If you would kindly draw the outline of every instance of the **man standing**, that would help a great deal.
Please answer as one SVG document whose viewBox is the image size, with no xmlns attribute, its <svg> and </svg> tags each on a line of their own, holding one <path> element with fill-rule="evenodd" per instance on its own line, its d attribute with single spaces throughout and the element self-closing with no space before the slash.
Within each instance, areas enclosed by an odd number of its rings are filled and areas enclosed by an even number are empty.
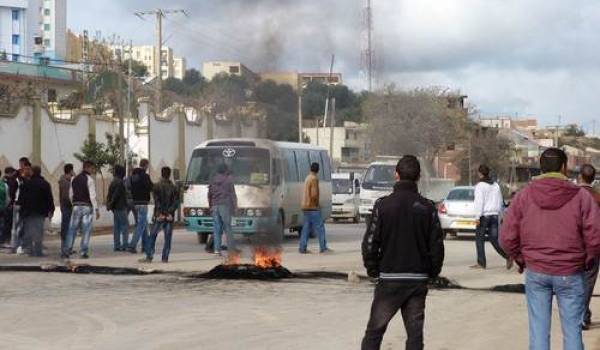
<svg viewBox="0 0 600 350">
<path fill-rule="evenodd" d="M 80 230 L 82 236 L 81 240 L 80 255 L 83 260 L 89 258 L 89 244 L 91 236 L 94 212 L 97 220 L 101 217 L 97 203 L 94 177 L 96 169 L 94 164 L 89 161 L 83 161 L 83 171 L 72 179 L 70 194 L 71 200 L 73 204 L 73 210 L 65 244 L 62 251 L 62 258 L 69 258 L 72 253 L 72 249 L 77 231 Z"/>
<path fill-rule="evenodd" d="M 485 249 L 485 241 L 487 236 L 490 242 L 498 254 L 502 256 L 507 262 L 506 266 L 509 270 L 512 266 L 512 261 L 504 252 L 499 244 L 499 221 L 504 209 L 504 203 L 500 187 L 490 176 L 490 170 L 487 166 L 482 164 L 478 169 L 480 182 L 475 186 L 474 201 L 475 212 L 477 220 L 476 239 L 477 264 L 471 267 L 485 269 L 487 265 Z"/>
<path fill-rule="evenodd" d="M 419 194 L 417 184 L 420 177 L 420 164 L 415 156 L 404 156 L 396 165 L 396 183 L 392 194 L 377 201 L 374 206 L 372 219 L 369 224 L 362 245 L 363 262 L 370 277 L 378 278 L 370 317 L 362 344 L 362 350 L 379 349 L 388 324 L 396 313 L 401 310 L 407 334 L 406 350 L 420 349 L 424 348 L 423 335 L 424 317 L 426 296 L 428 292 L 428 279 L 437 277 L 441 270 L 444 258 L 443 234 L 435 205 Z"/>
<path fill-rule="evenodd" d="M 10 167 L 6 167 L 4 172 L 4 176 L 3 181 L 6 184 L 8 192 L 8 200 L 7 205 L 4 211 L 4 227 L 2 232 L 2 236 L 3 248 L 12 248 L 11 243 L 11 237 L 13 218 L 13 210 L 15 203 L 15 198 L 18 186 L 16 175 L 16 169 Z"/>
<path fill-rule="evenodd" d="M 148 207 L 153 186 L 151 179 L 147 172 L 149 165 L 149 161 L 143 158 L 140 162 L 140 167 L 134 169 L 130 179 L 130 188 L 137 219 L 135 231 L 129 246 L 129 251 L 135 255 L 137 252 L 137 245 L 141 238 L 141 249 L 144 250 L 147 243 L 148 233 Z"/>
<path fill-rule="evenodd" d="M 585 272 L 585 301 L 583 322 L 582 326 L 584 330 L 588 330 L 591 324 L 591 320 L 592 312 L 591 314 L 590 304 L 598 275 L 600 262 L 600 257 L 595 257 L 592 264 L 588 266 Z M 580 169 L 580 174 L 578 180 L 580 186 L 590 192 L 595 199 L 596 203 L 600 204 L 600 193 L 596 192 L 592 186 L 592 185 L 595 180 L 596 170 L 591 164 L 583 164 Z"/>
<path fill-rule="evenodd" d="M 540 158 L 540 166 L 542 174 L 516 195 L 508 210 L 503 223 L 500 238 L 500 242 L 505 252 L 517 262 L 521 271 L 526 268 L 525 286 L 529 318 L 529 337 L 530 349 L 550 349 L 550 329 L 552 314 L 552 295 L 557 297 L 563 335 L 563 348 L 570 350 L 583 349 L 582 332 L 582 317 L 585 305 L 585 293 L 584 270 L 593 264 L 595 259 L 600 253 L 600 210 L 589 192 L 571 183 L 566 176 L 567 170 L 567 156 L 564 151 L 556 148 L 549 148 L 543 152 Z"/>
<path fill-rule="evenodd" d="M 121 165 L 115 165 L 113 171 L 113 179 L 109 187 L 106 204 L 108 210 L 113 212 L 113 240 L 114 244 L 113 248 L 115 252 L 122 251 L 126 251 L 128 248 L 128 211 L 126 190 L 124 180 L 126 169 Z"/>
<path fill-rule="evenodd" d="M 21 186 L 19 198 L 20 214 L 22 216 L 24 225 L 26 247 L 30 249 L 29 255 L 39 257 L 43 256 L 43 245 L 44 222 L 46 218 L 52 218 L 55 209 L 53 197 L 50 184 L 41 176 L 41 168 L 35 165 L 32 169 L 32 177 Z"/>
<path fill-rule="evenodd" d="M 20 206 L 18 203 L 21 190 L 25 182 L 28 181 L 31 176 L 31 164 L 26 156 L 19 159 L 19 169 L 16 176 L 16 186 L 13 203 L 14 203 L 13 210 L 13 222 L 11 236 L 11 240 L 12 252 L 19 254 L 23 253 L 23 249 L 24 227 L 23 218 L 20 211 Z"/>
<path fill-rule="evenodd" d="M 217 173 L 212 179 L 209 185 L 208 196 L 209 207 L 212 213 L 214 225 L 213 228 L 213 243 L 215 255 L 221 255 L 221 238 L 223 232 L 227 235 L 227 249 L 229 253 L 235 252 L 236 248 L 231 225 L 231 217 L 237 206 L 237 198 L 233 179 L 229 172 L 226 164 L 220 164 L 217 169 Z"/>
<path fill-rule="evenodd" d="M 64 173 L 60 178 L 58 183 L 59 187 L 59 197 L 61 216 L 61 229 L 60 233 L 61 237 L 61 248 L 64 247 L 65 239 L 67 235 L 69 228 L 72 211 L 72 205 L 70 195 L 71 181 L 74 176 L 73 164 L 68 163 L 64 165 L 63 169 Z"/>
<path fill-rule="evenodd" d="M 4 228 L 6 224 L 7 210 L 10 204 L 10 195 L 8 186 L 6 182 L 5 182 L 3 178 L 0 182 L 0 244 L 4 244 L 6 240 L 6 236 L 5 233 Z M 2 175 L 0 170 L 0 176 Z"/>
<path fill-rule="evenodd" d="M 327 243 L 325 233 L 325 229 L 320 207 L 319 178 L 318 180 L 319 164 L 315 162 L 311 164 L 309 175 L 305 178 L 302 205 L 304 220 L 300 239 L 299 252 L 302 254 L 306 254 L 310 252 L 307 249 L 310 231 L 314 229 L 318 236 L 320 249 L 320 253 L 331 253 L 333 251 L 327 247 Z"/>
<path fill-rule="evenodd" d="M 171 170 L 168 166 L 161 169 L 161 181 L 154 186 L 153 192 L 155 208 L 153 217 L 154 223 L 151 234 L 148 240 L 148 244 L 145 249 L 146 257 L 139 262 L 152 262 L 155 249 L 156 239 L 159 232 L 162 228 L 164 231 L 164 244 L 162 254 L 162 263 L 168 263 L 171 246 L 174 217 L 179 204 L 179 196 L 177 188 L 170 179 L 171 175 Z"/>
</svg>

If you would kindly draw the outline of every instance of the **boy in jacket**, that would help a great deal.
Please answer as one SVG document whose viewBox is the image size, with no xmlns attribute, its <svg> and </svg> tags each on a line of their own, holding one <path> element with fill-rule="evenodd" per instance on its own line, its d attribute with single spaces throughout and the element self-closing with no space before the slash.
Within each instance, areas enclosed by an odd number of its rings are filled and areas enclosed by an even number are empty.
<svg viewBox="0 0 600 350">
<path fill-rule="evenodd" d="M 420 164 L 415 156 L 404 156 L 396 165 L 396 174 L 397 182 L 391 195 L 379 199 L 375 204 L 372 218 L 367 229 L 362 245 L 363 262 L 370 277 L 378 278 L 370 317 L 362 344 L 362 350 L 379 349 L 388 324 L 396 313 L 401 310 L 407 334 L 406 349 L 411 350 L 424 349 L 423 332 L 426 295 L 428 291 L 428 279 L 437 277 L 441 271 L 444 258 L 443 233 L 434 203 L 419 194 L 417 184 L 420 177 Z"/>
</svg>

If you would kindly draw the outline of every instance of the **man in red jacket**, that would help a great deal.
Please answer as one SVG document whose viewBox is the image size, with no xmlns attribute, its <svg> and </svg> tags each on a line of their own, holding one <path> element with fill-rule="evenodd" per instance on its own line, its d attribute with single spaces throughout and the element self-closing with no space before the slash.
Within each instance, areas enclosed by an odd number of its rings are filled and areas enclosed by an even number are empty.
<svg viewBox="0 0 600 350">
<path fill-rule="evenodd" d="M 587 266 L 591 266 L 600 252 L 600 210 L 589 192 L 571 183 L 565 175 L 567 171 L 567 156 L 561 149 L 551 148 L 543 152 L 540 159 L 541 175 L 518 194 L 513 201 L 504 220 L 501 231 L 500 242 L 505 252 L 515 260 L 521 269 L 527 268 L 525 282 L 529 321 L 529 335 L 530 349 L 550 350 L 550 331 L 552 308 L 552 296 L 556 295 L 559 307 L 563 336 L 563 348 L 570 350 L 583 350 L 582 332 L 582 317 L 584 310 L 584 296 L 585 292 L 584 273 Z"/>
</svg>

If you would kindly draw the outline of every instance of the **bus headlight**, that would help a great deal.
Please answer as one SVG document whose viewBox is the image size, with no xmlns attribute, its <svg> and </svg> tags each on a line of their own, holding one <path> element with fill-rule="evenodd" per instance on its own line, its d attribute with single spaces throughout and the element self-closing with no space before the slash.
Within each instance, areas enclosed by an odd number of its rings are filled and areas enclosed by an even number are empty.
<svg viewBox="0 0 600 350">
<path fill-rule="evenodd" d="M 255 213 L 253 209 L 248 209 L 247 212 L 247 216 L 252 217 L 256 214 Z"/>
<path fill-rule="evenodd" d="M 261 209 L 257 209 L 255 210 L 255 214 L 257 217 L 261 217 L 262 215 L 263 214 Z"/>
<path fill-rule="evenodd" d="M 196 209 L 190 209 L 189 211 L 189 215 L 192 216 L 196 216 L 197 214 L 197 213 Z"/>
</svg>

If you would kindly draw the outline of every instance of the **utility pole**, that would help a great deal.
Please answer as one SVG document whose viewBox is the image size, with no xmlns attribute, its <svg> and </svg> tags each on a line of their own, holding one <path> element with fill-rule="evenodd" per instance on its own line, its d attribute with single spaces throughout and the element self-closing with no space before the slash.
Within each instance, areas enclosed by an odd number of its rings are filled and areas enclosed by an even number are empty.
<svg viewBox="0 0 600 350">
<path fill-rule="evenodd" d="M 119 120 L 119 148 L 120 158 L 119 162 L 124 165 L 125 163 L 125 124 L 125 120 L 123 104 L 122 89 L 122 81 L 121 68 L 123 55 L 122 44 L 119 44 L 120 48 L 117 52 L 117 61 L 115 67 L 114 67 L 117 79 L 118 108 L 117 108 Z"/>
<path fill-rule="evenodd" d="M 331 88 L 331 84 L 333 72 L 333 68 L 335 61 L 335 54 L 332 54 L 330 67 L 329 74 L 327 82 L 327 94 L 325 103 L 324 120 L 323 127 L 325 128 L 327 125 L 328 115 L 329 111 L 329 107 Z M 319 132 L 320 134 L 319 124 L 317 120 L 317 145 L 319 145 Z"/>
<path fill-rule="evenodd" d="M 162 75 L 161 66 L 162 68 L 162 20 L 165 15 L 181 13 L 187 16 L 186 10 L 180 9 L 161 9 L 159 8 L 155 10 L 145 11 L 140 11 L 133 13 L 138 17 L 143 20 L 145 15 L 153 15 L 156 17 L 155 30 L 155 38 L 156 42 L 155 46 L 155 67 L 154 67 L 156 75 L 156 104 L 156 115 L 161 111 Z"/>
<path fill-rule="evenodd" d="M 299 143 L 303 143 L 303 139 L 302 122 L 302 97 L 301 90 L 298 96 L 298 141 Z"/>
<path fill-rule="evenodd" d="M 330 131 L 330 142 L 329 147 L 330 153 L 330 157 L 333 161 L 334 135 L 335 120 L 336 112 L 336 100 L 334 96 L 332 99 L 331 106 L 332 110 L 331 114 Z"/>
<path fill-rule="evenodd" d="M 126 137 L 124 141 L 126 146 L 125 150 L 126 154 L 125 153 L 126 160 L 125 165 L 127 170 L 129 170 L 131 166 L 131 161 L 129 156 L 130 152 L 130 146 L 129 142 L 130 136 L 130 124 L 132 120 L 131 112 L 132 94 L 132 65 L 133 57 L 132 46 L 132 42 L 130 39 L 128 52 L 129 56 L 128 65 L 128 80 L 127 103 L 126 109 L 127 123 L 127 133 Z"/>
</svg>

